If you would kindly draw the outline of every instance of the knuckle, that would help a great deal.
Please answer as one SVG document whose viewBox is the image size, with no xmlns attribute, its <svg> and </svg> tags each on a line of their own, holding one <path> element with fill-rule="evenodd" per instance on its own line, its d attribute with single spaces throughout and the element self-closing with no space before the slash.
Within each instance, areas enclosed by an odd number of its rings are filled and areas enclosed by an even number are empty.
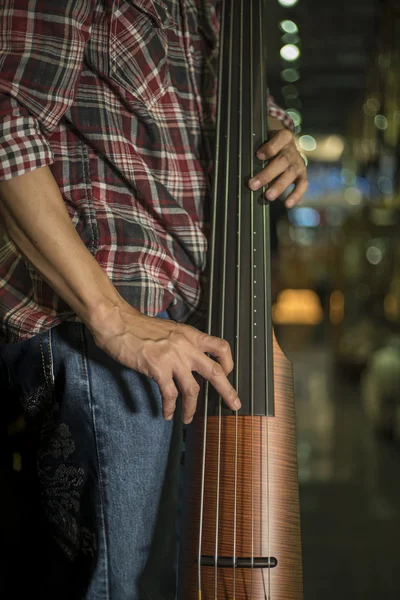
<svg viewBox="0 0 400 600">
<path fill-rule="evenodd" d="M 219 343 L 219 348 L 221 352 L 225 353 L 229 353 L 230 351 L 230 345 L 228 341 L 223 339 L 221 339 Z"/>
<path fill-rule="evenodd" d="M 192 384 L 187 390 L 186 394 L 188 397 L 195 398 L 199 395 L 200 391 L 200 386 L 197 384 Z"/>
<path fill-rule="evenodd" d="M 290 162 L 288 158 L 285 154 L 281 154 L 280 159 L 285 170 L 289 168 L 290 166 Z"/>
<path fill-rule="evenodd" d="M 161 380 L 161 372 L 158 368 L 153 366 L 149 371 L 149 377 L 159 384 Z"/>
<path fill-rule="evenodd" d="M 223 372 L 222 368 L 220 364 L 216 362 L 214 362 L 214 364 L 212 368 L 212 371 L 213 375 L 218 376 L 222 375 L 223 373 Z"/>
<path fill-rule="evenodd" d="M 288 129 L 284 129 L 286 130 L 283 130 L 283 134 L 284 134 L 288 142 L 289 143 L 293 141 L 294 141 L 294 136 L 293 132 Z"/>
<path fill-rule="evenodd" d="M 209 349 L 212 344 L 215 346 L 215 337 L 211 336 L 206 333 L 199 333 L 199 335 L 197 339 L 197 348 L 203 352 L 206 348 Z"/>
<path fill-rule="evenodd" d="M 164 394 L 163 395 L 164 400 L 167 404 L 171 405 L 175 405 L 178 395 L 178 393 L 176 392 L 170 391 Z"/>
<path fill-rule="evenodd" d="M 177 327 L 179 328 L 174 328 L 171 332 L 171 341 L 175 344 L 181 345 L 183 342 L 187 340 L 183 329 L 181 328 L 182 326 Z"/>
<path fill-rule="evenodd" d="M 278 144 L 274 142 L 272 142 L 270 146 L 270 150 L 269 157 L 271 158 L 277 155 L 280 149 L 280 144 Z"/>
<path fill-rule="evenodd" d="M 210 338 L 210 336 L 208 334 L 204 333 L 200 333 L 199 336 L 198 341 L 200 345 L 202 345 L 207 342 Z"/>
</svg>

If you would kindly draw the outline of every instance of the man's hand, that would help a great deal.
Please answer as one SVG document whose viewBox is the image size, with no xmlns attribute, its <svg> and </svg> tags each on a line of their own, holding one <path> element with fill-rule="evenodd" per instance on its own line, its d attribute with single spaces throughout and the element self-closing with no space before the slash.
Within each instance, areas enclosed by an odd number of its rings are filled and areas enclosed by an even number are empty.
<svg viewBox="0 0 400 600">
<path fill-rule="evenodd" d="M 296 147 L 293 133 L 287 129 L 281 129 L 277 131 L 271 131 L 269 141 L 261 146 L 257 153 L 257 157 L 261 160 L 269 160 L 268 165 L 263 169 L 249 181 L 249 186 L 251 190 L 256 191 L 266 185 L 270 184 L 266 194 L 268 200 L 274 200 L 282 194 L 291 184 L 295 184 L 294 190 L 290 194 L 286 200 L 285 205 L 290 208 L 297 204 L 308 188 L 308 182 L 306 166 L 299 152 Z"/>
<path fill-rule="evenodd" d="M 49 168 L 44 167 L 0 183 L 0 214 L 7 233 L 40 274 L 69 305 L 93 334 L 97 345 L 122 364 L 153 378 L 159 385 L 163 399 L 163 415 L 171 420 L 175 407 L 177 393 L 174 378 L 183 395 L 183 420 L 187 423 L 191 422 L 196 406 L 199 387 L 191 372 L 197 372 L 211 383 L 231 409 L 236 410 L 241 406 L 234 389 L 226 377 L 234 366 L 228 342 L 202 333 L 193 328 L 163 319 L 147 317 L 124 301 L 104 271 L 81 240 L 69 216 L 59 189 Z M 206 353 L 212 355 L 216 360 L 209 358 Z"/>
<path fill-rule="evenodd" d="M 200 332 L 192 327 L 167 320 L 145 316 L 121 299 L 117 306 L 105 310 L 101 319 L 97 317 L 95 323 L 90 327 L 97 345 L 122 364 L 138 371 L 155 380 L 162 393 L 164 418 L 171 420 L 175 409 L 178 392 L 174 379 L 182 393 L 183 405 L 182 419 L 187 424 L 193 420 L 200 388 L 191 372 L 196 372 L 209 381 L 232 410 L 239 410 L 240 402 L 236 392 L 226 377 L 234 367 L 229 342 Z M 215 357 L 216 361 L 208 357 L 206 352 Z"/>
</svg>

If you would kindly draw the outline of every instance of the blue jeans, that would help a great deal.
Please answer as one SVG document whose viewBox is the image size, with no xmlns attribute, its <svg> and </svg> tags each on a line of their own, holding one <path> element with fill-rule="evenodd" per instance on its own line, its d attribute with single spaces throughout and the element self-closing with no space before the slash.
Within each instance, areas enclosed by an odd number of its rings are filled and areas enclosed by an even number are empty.
<svg viewBox="0 0 400 600">
<path fill-rule="evenodd" d="M 42 503 L 49 533 L 56 549 L 49 558 L 48 573 L 38 596 L 42 598 L 101 600 L 174 600 L 176 577 L 176 529 L 181 431 L 180 418 L 171 423 L 163 419 L 159 387 L 150 379 L 119 364 L 97 347 L 88 329 L 80 323 L 64 323 L 47 332 L 20 343 L 0 346 L 0 372 L 10 392 L 21 400 L 26 420 L 38 433 L 38 472 Z M 159 317 L 168 318 L 167 312 Z"/>
</svg>

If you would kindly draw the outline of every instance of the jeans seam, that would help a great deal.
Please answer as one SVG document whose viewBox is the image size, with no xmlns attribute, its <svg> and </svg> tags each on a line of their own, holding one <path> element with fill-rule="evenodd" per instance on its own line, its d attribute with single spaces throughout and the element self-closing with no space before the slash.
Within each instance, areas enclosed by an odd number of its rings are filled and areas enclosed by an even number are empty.
<svg viewBox="0 0 400 600">
<path fill-rule="evenodd" d="M 47 344 L 46 348 L 48 357 L 48 364 L 46 364 L 45 354 L 43 340 L 42 335 L 39 336 L 39 344 L 41 356 L 43 372 L 45 379 L 45 384 L 50 390 L 54 385 L 54 374 L 52 353 L 51 332 L 50 328 L 47 333 Z"/>
<path fill-rule="evenodd" d="M 106 596 L 107 600 L 111 599 L 109 571 L 108 548 L 104 506 L 104 492 L 99 450 L 95 416 L 93 407 L 89 371 L 87 363 L 87 348 L 83 329 L 84 325 L 80 324 L 79 328 L 82 344 L 82 358 L 87 385 L 88 397 L 90 411 L 92 418 L 92 422 L 96 451 L 96 457 L 99 481 L 100 499 L 100 515 L 103 534 L 105 570 Z"/>
<path fill-rule="evenodd" d="M 49 366 L 51 381 L 54 388 L 55 383 L 54 366 L 53 358 L 52 339 L 52 331 L 50 328 L 48 331 L 48 346 Z"/>
</svg>

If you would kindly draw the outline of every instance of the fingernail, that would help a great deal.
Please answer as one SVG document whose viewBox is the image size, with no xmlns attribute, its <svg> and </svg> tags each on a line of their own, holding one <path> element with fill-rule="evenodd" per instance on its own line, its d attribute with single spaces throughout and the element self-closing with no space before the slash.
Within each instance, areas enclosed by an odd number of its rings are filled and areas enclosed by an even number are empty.
<svg viewBox="0 0 400 600">
<path fill-rule="evenodd" d="M 291 208 L 293 206 L 294 202 L 292 201 L 287 201 L 286 203 L 285 201 L 285 205 L 287 208 Z"/>
<path fill-rule="evenodd" d="M 165 420 L 170 421 L 171 421 L 173 417 L 173 413 L 170 415 L 165 417 Z"/>
<path fill-rule="evenodd" d="M 266 160 L 267 157 L 266 156 L 263 152 L 257 152 L 257 158 L 261 160 Z"/>
<path fill-rule="evenodd" d="M 193 417 L 190 418 L 190 419 L 184 422 L 187 426 L 188 425 L 193 421 Z"/>
<path fill-rule="evenodd" d="M 234 406 L 236 410 L 239 410 L 241 407 L 241 403 L 239 399 L 240 398 L 237 398 L 234 403 Z"/>
<path fill-rule="evenodd" d="M 274 200 L 277 196 L 277 195 L 276 191 L 272 190 L 266 193 L 266 197 L 270 200 Z"/>
<path fill-rule="evenodd" d="M 249 183 L 250 187 L 254 190 L 258 190 L 261 186 L 262 185 L 259 179 L 253 179 L 249 181 Z"/>
</svg>

